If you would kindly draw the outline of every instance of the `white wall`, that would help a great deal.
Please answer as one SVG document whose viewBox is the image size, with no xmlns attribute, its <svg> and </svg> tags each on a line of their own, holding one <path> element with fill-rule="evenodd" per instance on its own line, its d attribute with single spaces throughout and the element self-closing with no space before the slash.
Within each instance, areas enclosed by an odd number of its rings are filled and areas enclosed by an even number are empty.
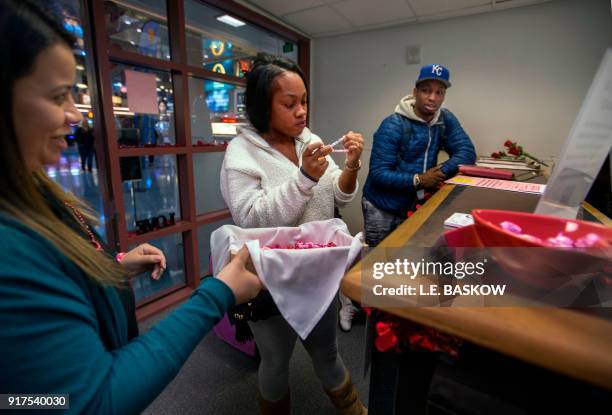
<svg viewBox="0 0 612 415">
<path fill-rule="evenodd" d="M 457 116 L 472 139 L 479 154 L 487 154 L 502 148 L 503 141 L 508 138 L 518 141 L 532 154 L 545 157 L 558 155 L 606 48 L 612 46 L 612 19 L 608 0 L 556 0 L 549 3 L 497 12 L 320 39 L 313 42 L 313 87 L 311 91 L 311 124 L 314 131 L 326 140 L 338 137 L 347 129 L 359 130 L 367 141 L 363 157 L 364 165 L 359 177 L 361 184 L 365 181 L 373 134 L 384 117 L 392 113 L 399 99 L 411 91 L 420 66 L 406 64 L 406 46 L 416 44 L 423 45 L 422 64 L 439 63 L 449 67 L 453 86 L 448 90 L 445 105 Z M 360 197 L 341 211 L 352 232 L 362 230 Z"/>
</svg>

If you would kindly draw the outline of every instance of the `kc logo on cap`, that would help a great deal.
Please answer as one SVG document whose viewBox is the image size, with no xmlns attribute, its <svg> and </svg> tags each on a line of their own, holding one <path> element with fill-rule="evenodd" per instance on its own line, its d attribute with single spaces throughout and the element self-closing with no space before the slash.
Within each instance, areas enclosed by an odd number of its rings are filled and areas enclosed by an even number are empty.
<svg viewBox="0 0 612 415">
<path fill-rule="evenodd" d="M 448 69 L 441 65 L 437 64 L 430 64 L 422 67 L 418 78 L 416 82 L 416 85 L 423 81 L 428 80 L 436 80 L 443 83 L 447 88 L 451 86 L 450 75 Z"/>
</svg>

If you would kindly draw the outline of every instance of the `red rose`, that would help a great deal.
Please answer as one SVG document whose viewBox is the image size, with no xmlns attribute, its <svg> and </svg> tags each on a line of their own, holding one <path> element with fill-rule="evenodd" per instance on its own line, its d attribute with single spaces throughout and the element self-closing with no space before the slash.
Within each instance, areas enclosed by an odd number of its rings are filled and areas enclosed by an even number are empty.
<svg viewBox="0 0 612 415">
<path fill-rule="evenodd" d="M 378 337 L 375 340 L 375 346 L 377 350 L 381 352 L 385 352 L 395 348 L 398 343 L 398 339 L 393 329 L 394 327 L 393 323 L 378 321 L 375 326 Z"/>
<path fill-rule="evenodd" d="M 511 154 L 516 156 L 520 156 L 522 153 L 520 149 L 516 147 L 512 147 L 507 151 Z"/>
<path fill-rule="evenodd" d="M 511 140 L 507 140 L 504 142 L 504 146 L 507 147 L 513 147 L 515 146 L 515 142 L 514 144 Z"/>
<path fill-rule="evenodd" d="M 391 333 L 380 336 L 375 339 L 375 345 L 376 349 L 380 352 L 386 352 L 390 350 L 395 349 L 398 343 L 398 339 L 396 335 L 391 332 Z"/>
</svg>

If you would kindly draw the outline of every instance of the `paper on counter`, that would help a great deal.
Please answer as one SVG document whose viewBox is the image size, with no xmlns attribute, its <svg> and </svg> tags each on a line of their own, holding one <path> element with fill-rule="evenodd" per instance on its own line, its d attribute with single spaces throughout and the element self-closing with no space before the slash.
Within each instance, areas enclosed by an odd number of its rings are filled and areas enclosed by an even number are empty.
<svg viewBox="0 0 612 415">
<path fill-rule="evenodd" d="M 537 170 L 533 167 L 530 167 L 526 165 L 521 165 L 517 163 L 516 165 L 511 165 L 503 163 L 487 162 L 476 161 L 476 165 L 480 167 L 498 168 L 514 170 L 528 170 L 533 171 Z"/>
<path fill-rule="evenodd" d="M 504 180 L 457 175 L 457 176 L 445 181 L 445 183 L 465 186 L 470 186 L 500 190 L 536 194 L 541 194 L 546 190 L 546 185 L 542 184 L 529 183 L 506 180 Z"/>
<path fill-rule="evenodd" d="M 467 226 L 474 224 L 473 218 L 471 214 L 455 212 L 448 218 L 444 221 L 444 226 L 456 228 Z"/>
</svg>

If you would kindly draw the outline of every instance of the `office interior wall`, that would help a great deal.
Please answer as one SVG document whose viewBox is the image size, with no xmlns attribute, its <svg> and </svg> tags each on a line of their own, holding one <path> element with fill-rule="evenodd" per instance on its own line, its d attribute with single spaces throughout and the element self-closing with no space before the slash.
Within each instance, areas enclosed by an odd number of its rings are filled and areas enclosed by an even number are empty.
<svg viewBox="0 0 612 415">
<path fill-rule="evenodd" d="M 439 63 L 449 67 L 453 85 L 448 91 L 445 104 L 458 118 L 473 140 L 479 154 L 487 154 L 500 149 L 505 139 L 516 140 L 531 153 L 544 157 L 557 157 L 577 114 L 606 48 L 612 47 L 612 19 L 609 2 L 605 0 L 556 0 L 549 3 L 477 15 L 318 39 L 313 42 L 312 53 L 311 127 L 325 140 L 333 140 L 349 129 L 362 132 L 366 142 L 363 158 L 364 165 L 359 176 L 362 186 L 367 174 L 373 134 L 382 120 L 393 111 L 400 98 L 411 92 L 421 64 L 406 64 L 406 52 L 409 45 L 422 45 L 422 64 Z M 355 232 L 362 229 L 360 200 L 354 200 L 342 213 L 351 230 Z"/>
</svg>

